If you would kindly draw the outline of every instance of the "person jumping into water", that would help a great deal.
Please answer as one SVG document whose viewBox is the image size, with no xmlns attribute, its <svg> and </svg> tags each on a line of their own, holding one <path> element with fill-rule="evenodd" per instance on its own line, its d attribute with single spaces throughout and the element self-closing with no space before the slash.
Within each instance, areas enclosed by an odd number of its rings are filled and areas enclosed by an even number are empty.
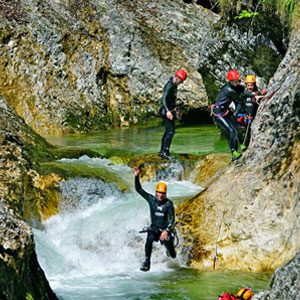
<svg viewBox="0 0 300 300">
<path fill-rule="evenodd" d="M 147 229 L 147 237 L 145 247 L 145 260 L 141 266 L 140 270 L 145 271 L 149 271 L 150 269 L 152 249 L 153 247 L 153 242 L 158 242 L 158 241 L 166 247 L 167 251 L 167 255 L 172 258 L 176 258 L 176 252 L 174 244 L 174 236 L 173 232 L 175 223 L 175 214 L 174 205 L 172 201 L 167 198 L 167 187 L 166 183 L 162 182 L 158 182 L 156 185 L 156 191 L 155 196 L 146 192 L 142 187 L 140 181 L 139 177 L 140 173 L 140 169 L 135 165 L 132 169 L 135 176 L 135 188 L 138 193 L 148 202 L 150 209 L 151 224 L 149 229 Z"/>
</svg>

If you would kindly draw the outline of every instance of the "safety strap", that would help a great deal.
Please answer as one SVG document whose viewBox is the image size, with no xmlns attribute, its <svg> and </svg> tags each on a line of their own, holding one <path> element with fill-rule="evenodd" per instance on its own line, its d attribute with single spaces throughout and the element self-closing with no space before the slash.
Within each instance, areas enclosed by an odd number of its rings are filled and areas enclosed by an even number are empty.
<svg viewBox="0 0 300 300">
<path fill-rule="evenodd" d="M 229 114 L 230 110 L 229 112 L 229 109 L 226 109 L 226 111 L 222 113 L 217 113 L 219 114 L 214 113 L 213 109 L 216 107 L 218 108 L 219 106 L 217 104 L 213 104 L 209 106 L 209 107 L 211 111 L 210 115 L 212 116 L 219 117 L 223 117 Z"/>
</svg>

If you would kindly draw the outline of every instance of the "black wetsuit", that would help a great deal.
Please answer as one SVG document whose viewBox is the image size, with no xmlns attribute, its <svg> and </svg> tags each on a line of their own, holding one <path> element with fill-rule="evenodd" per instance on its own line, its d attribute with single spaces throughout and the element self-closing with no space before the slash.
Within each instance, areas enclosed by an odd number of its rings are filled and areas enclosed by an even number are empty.
<svg viewBox="0 0 300 300">
<path fill-rule="evenodd" d="M 231 85 L 230 83 L 226 83 L 221 89 L 217 97 L 217 101 L 213 107 L 213 116 L 215 123 L 223 129 L 227 135 L 229 146 L 232 152 L 238 149 L 238 144 L 242 142 L 241 134 L 239 129 L 239 125 L 235 117 L 231 111 L 229 107 L 232 101 L 235 103 L 237 113 L 240 110 L 242 105 L 242 99 L 244 88 L 240 85 L 236 87 Z"/>
<path fill-rule="evenodd" d="M 249 144 L 251 136 L 251 125 L 256 115 L 258 109 L 258 105 L 255 101 L 254 97 L 256 92 L 257 95 L 260 95 L 257 88 L 255 88 L 254 92 L 250 92 L 246 90 L 244 93 L 244 101 L 243 105 L 244 105 L 243 111 L 246 115 L 246 123 L 245 125 L 247 126 L 244 140 L 244 144 L 247 148 Z"/>
<path fill-rule="evenodd" d="M 170 154 L 170 147 L 172 140 L 173 137 L 175 133 L 175 122 L 176 112 L 175 114 L 176 101 L 178 85 L 173 82 L 173 77 L 171 77 L 167 82 L 164 87 L 163 92 L 162 102 L 161 115 L 163 117 L 165 125 L 165 130 L 164 134 L 162 138 L 161 150 L 160 153 L 168 155 Z M 168 119 L 165 114 L 169 111 L 172 112 L 173 118 L 172 120 Z"/>
<path fill-rule="evenodd" d="M 255 94 L 256 93 L 252 92 L 245 91 L 244 94 L 244 110 L 246 114 L 252 118 L 254 118 L 256 115 L 258 108 L 258 104 L 256 103 L 254 98 Z M 261 94 L 257 92 L 257 95 L 259 95 Z"/>
<path fill-rule="evenodd" d="M 173 258 L 177 257 L 174 245 L 174 239 L 171 233 L 174 227 L 175 219 L 175 214 L 173 202 L 167 198 L 162 201 L 158 200 L 155 196 L 146 192 L 142 187 L 140 183 L 139 176 L 135 176 L 135 188 L 138 193 L 148 202 L 150 209 L 151 223 L 150 230 L 147 234 L 147 238 L 145 246 L 145 253 L 146 261 L 150 264 L 152 249 L 154 241 L 159 241 L 159 238 L 163 230 L 168 231 L 168 236 L 167 240 L 160 242 L 165 245 L 169 255 Z"/>
</svg>

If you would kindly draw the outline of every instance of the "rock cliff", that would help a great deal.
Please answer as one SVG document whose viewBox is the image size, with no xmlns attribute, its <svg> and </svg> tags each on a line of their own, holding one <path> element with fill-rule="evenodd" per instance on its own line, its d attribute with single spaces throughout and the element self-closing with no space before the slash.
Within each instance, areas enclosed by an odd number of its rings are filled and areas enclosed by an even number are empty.
<svg viewBox="0 0 300 300">
<path fill-rule="evenodd" d="M 287 53 L 269 84 L 268 89 L 276 92 L 271 99 L 261 105 L 256 119 L 253 124 L 253 132 L 250 146 L 239 161 L 231 164 L 217 180 L 207 187 L 206 191 L 199 197 L 187 202 L 180 208 L 179 217 L 181 221 L 182 230 L 187 237 L 186 246 L 191 249 L 191 264 L 201 268 L 224 268 L 241 269 L 255 271 L 267 271 L 274 270 L 295 256 L 300 247 L 300 225 L 299 221 L 300 209 L 299 193 L 300 179 L 299 169 L 300 161 L 299 123 L 300 99 L 300 30 L 293 33 Z"/>
<path fill-rule="evenodd" d="M 241 30 L 237 27 L 222 27 L 219 16 L 199 5 L 185 3 L 181 0 L 149 1 L 144 0 L 132 1 L 104 0 L 72 1 L 27 0 L 23 1 L 12 0 L 0 3 L 0 93 L 14 108 L 27 124 L 41 134 L 75 131 L 89 131 L 100 127 L 123 126 L 144 121 L 157 114 L 164 84 L 177 68 L 182 67 L 188 71 L 188 79 L 179 91 L 179 102 L 185 112 L 195 109 L 206 110 L 209 99 L 223 81 L 225 72 L 232 67 L 238 67 L 244 71 L 257 71 L 258 57 L 264 66 L 261 76 L 266 81 L 275 70 L 281 56 L 280 50 L 269 37 L 259 32 Z"/>
<path fill-rule="evenodd" d="M 30 227 L 24 220 L 38 219 L 38 210 L 39 203 L 38 198 L 34 196 L 34 183 L 38 175 L 34 169 L 34 159 L 37 148 L 41 150 L 45 147 L 46 142 L 29 129 L 23 120 L 20 119 L 0 97 L 0 161 L 1 165 L 0 174 L 0 299 L 33 299 L 57 299 L 51 290 L 43 272 L 40 267 L 36 257 L 32 232 Z"/>
<path fill-rule="evenodd" d="M 299 297 L 300 275 L 300 252 L 298 252 L 296 256 L 290 261 L 276 271 L 272 277 L 269 287 L 264 293 L 260 293 L 254 296 L 253 300 L 271 300 L 276 299 L 293 300 L 297 300 Z"/>
</svg>

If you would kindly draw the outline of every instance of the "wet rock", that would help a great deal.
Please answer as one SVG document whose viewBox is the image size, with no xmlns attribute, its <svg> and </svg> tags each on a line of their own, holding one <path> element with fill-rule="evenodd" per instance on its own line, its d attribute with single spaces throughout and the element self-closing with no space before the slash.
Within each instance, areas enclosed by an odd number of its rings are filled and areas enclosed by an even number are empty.
<svg viewBox="0 0 300 300">
<path fill-rule="evenodd" d="M 270 38 L 258 33 L 242 30 L 237 26 L 224 28 L 218 15 L 198 5 L 171 0 L 151 2 L 145 0 L 133 1 L 104 0 L 88 1 L 45 1 L 27 0 L 19 2 L 16 10 L 9 4 L 4 8 L 12 13 L 0 14 L 0 46 L 1 94 L 27 123 L 38 132 L 44 134 L 74 131 L 85 131 L 112 126 L 126 126 L 144 121 L 158 114 L 164 84 L 177 68 L 184 67 L 188 73 L 188 79 L 180 88 L 178 101 L 186 113 L 191 110 L 199 109 L 206 110 L 208 102 L 213 100 L 219 87 L 223 83 L 225 71 L 232 67 L 240 67 L 242 72 L 253 70 L 254 60 L 250 62 L 246 57 L 263 57 L 255 52 L 264 47 L 261 53 L 269 52 L 265 56 L 274 58 L 269 62 L 263 63 L 266 69 L 272 63 L 276 67 L 279 61 L 280 53 Z M 260 76 L 266 83 L 270 72 L 264 71 Z"/>
<path fill-rule="evenodd" d="M 254 300 L 269 300 L 276 299 L 293 300 L 298 299 L 299 295 L 300 277 L 300 252 L 298 252 L 294 258 L 289 262 L 277 270 L 272 277 L 270 283 L 268 290 L 263 293 L 258 293 L 260 294 L 255 295 Z"/>
<path fill-rule="evenodd" d="M 0 284 L 0 299 L 23 299 L 31 297 L 35 299 L 57 299 L 53 293 L 36 259 L 35 248 L 31 229 L 24 219 L 30 220 L 31 218 L 39 219 L 38 207 L 38 197 L 34 196 L 35 188 L 41 190 L 45 187 L 40 180 L 33 180 L 37 177 L 37 172 L 33 170 L 34 164 L 34 157 L 36 157 L 39 150 L 46 149 L 47 143 L 30 129 L 12 110 L 0 96 L 0 162 L 1 166 L 0 173 Z M 34 188 L 34 182 L 38 185 Z"/>
<path fill-rule="evenodd" d="M 178 217 L 181 223 L 181 230 L 184 236 L 193 236 L 193 245 L 191 253 L 191 265 L 201 268 L 219 268 L 242 269 L 248 271 L 272 271 L 291 259 L 300 250 L 299 197 L 300 176 L 299 172 L 300 156 L 299 130 L 300 126 L 299 116 L 300 64 L 300 30 L 293 32 L 287 53 L 270 83 L 268 89 L 276 92 L 271 99 L 261 105 L 253 125 L 252 138 L 249 148 L 238 161 L 231 163 L 217 179 L 197 198 L 187 202 L 178 209 Z"/>
</svg>

